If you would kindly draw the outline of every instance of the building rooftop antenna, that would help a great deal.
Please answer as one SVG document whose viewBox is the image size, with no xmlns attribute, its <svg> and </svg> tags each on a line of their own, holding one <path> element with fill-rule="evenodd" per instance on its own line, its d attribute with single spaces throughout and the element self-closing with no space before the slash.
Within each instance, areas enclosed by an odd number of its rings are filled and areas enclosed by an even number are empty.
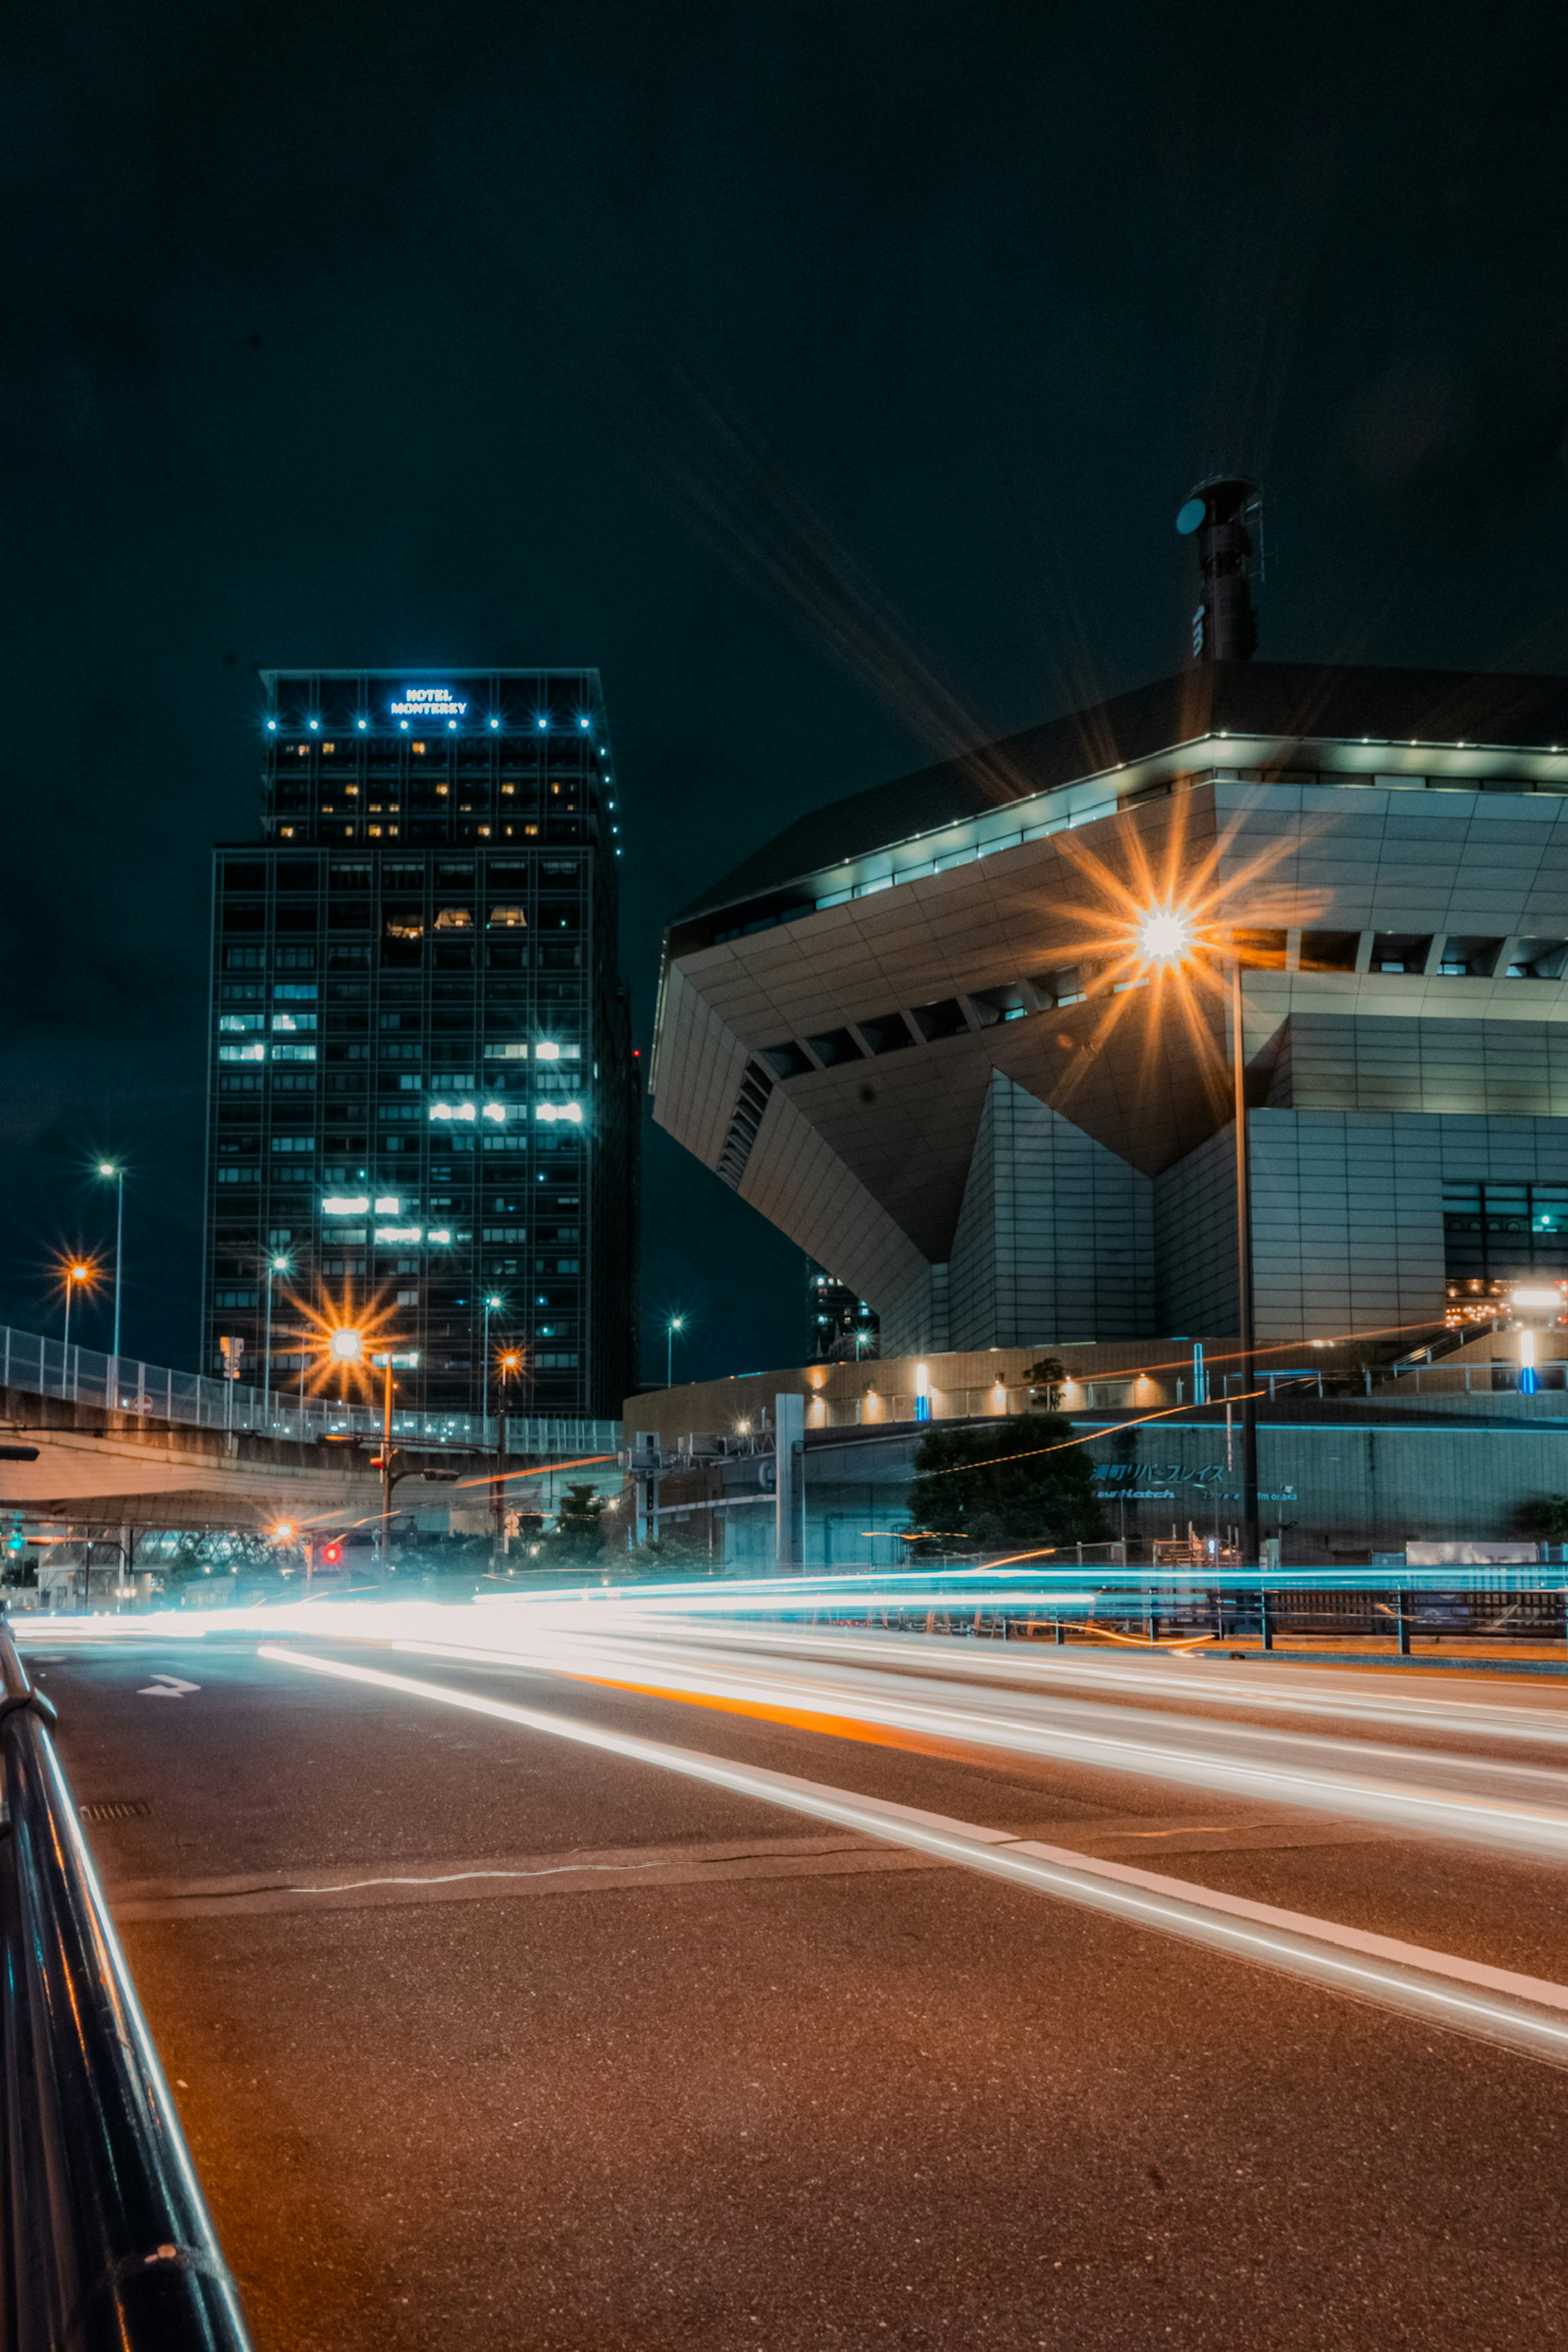
<svg viewBox="0 0 1568 2352">
<path fill-rule="evenodd" d="M 1174 527 L 1183 537 L 1196 535 L 1202 576 L 1202 598 L 1193 618 L 1193 660 L 1199 663 L 1248 660 L 1256 650 L 1258 627 L 1250 584 L 1256 564 L 1260 572 L 1262 495 L 1259 484 L 1243 477 L 1216 477 L 1197 484 L 1177 513 Z"/>
</svg>

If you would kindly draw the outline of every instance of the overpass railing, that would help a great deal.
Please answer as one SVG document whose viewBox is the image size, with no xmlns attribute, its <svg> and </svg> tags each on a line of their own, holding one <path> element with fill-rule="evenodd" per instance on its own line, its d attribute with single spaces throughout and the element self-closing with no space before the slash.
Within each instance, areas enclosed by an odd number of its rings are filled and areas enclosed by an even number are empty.
<svg viewBox="0 0 1568 2352">
<path fill-rule="evenodd" d="M 0 1326 L 0 1386 L 195 1426 L 310 1443 L 329 1436 L 381 1436 L 381 1408 L 182 1372 Z M 507 1454 L 548 1453 L 563 1458 L 615 1452 L 620 1438 L 619 1423 L 584 1418 L 509 1415 L 504 1436 Z M 394 1413 L 393 1435 L 404 1444 L 495 1452 L 502 1433 L 496 1415 L 405 1412 Z"/>
<path fill-rule="evenodd" d="M 247 2352 L 247 2336 L 169 2092 L 79 1825 L 78 1811 L 47 1728 L 54 1711 L 30 1686 L 7 1629 L 0 1622 L 0 1741 L 9 1832 L 0 1846 L 0 2076 L 4 2095 L 3 2341 L 17 2352 Z"/>
</svg>

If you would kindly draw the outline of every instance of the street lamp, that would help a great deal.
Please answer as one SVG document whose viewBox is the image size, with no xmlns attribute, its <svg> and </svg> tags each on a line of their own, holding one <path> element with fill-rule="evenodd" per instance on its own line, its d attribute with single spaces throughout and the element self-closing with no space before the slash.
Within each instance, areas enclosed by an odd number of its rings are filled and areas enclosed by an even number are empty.
<svg viewBox="0 0 1568 2352">
<path fill-rule="evenodd" d="M 1194 943 L 1193 929 L 1188 918 L 1173 908 L 1157 907 L 1148 910 L 1141 920 L 1138 929 L 1139 948 L 1145 960 L 1153 961 L 1180 962 L 1189 953 Z"/>
<path fill-rule="evenodd" d="M 496 1454 L 497 1476 L 494 1491 L 496 1517 L 500 1548 L 504 1556 L 510 1541 L 505 1532 L 504 1466 L 507 1429 L 507 1383 L 520 1375 L 522 1365 L 522 1351 L 516 1348 L 500 1350 L 496 1360 L 500 1392 L 498 1399 L 498 1423 Z"/>
<path fill-rule="evenodd" d="M 673 1347 L 675 1335 L 683 1330 L 685 1322 L 683 1315 L 670 1318 L 667 1328 L 667 1389 L 673 1386 Z"/>
<path fill-rule="evenodd" d="M 1250 1203 L 1251 1179 L 1243 1019 L 1242 968 L 1239 950 L 1233 945 L 1227 957 L 1237 1206 L 1236 1255 L 1242 1381 L 1242 1541 L 1244 1567 L 1261 1564 L 1256 1384 L 1256 1312 Z M 1134 927 L 1137 951 L 1145 961 L 1177 966 L 1188 960 L 1200 943 L 1191 917 L 1169 903 L 1148 908 Z"/>
<path fill-rule="evenodd" d="M 290 1273 L 293 1262 L 287 1255 L 268 1253 L 266 1272 L 264 1344 L 263 1412 L 267 1414 L 269 1402 L 273 1290 L 276 1275 Z"/>
<path fill-rule="evenodd" d="M 68 1262 L 64 1271 L 65 1302 L 63 1344 L 68 1354 L 70 1320 L 73 1297 L 79 1286 L 90 1285 L 95 1276 L 95 1269 L 90 1261 L 78 1261 Z"/>
<path fill-rule="evenodd" d="M 112 1354 L 118 1360 L 121 1349 L 121 1273 L 123 1223 L 123 1193 L 124 1170 L 121 1164 L 105 1161 L 99 1163 L 97 1171 L 100 1178 L 115 1182 L 117 1192 Z"/>
</svg>

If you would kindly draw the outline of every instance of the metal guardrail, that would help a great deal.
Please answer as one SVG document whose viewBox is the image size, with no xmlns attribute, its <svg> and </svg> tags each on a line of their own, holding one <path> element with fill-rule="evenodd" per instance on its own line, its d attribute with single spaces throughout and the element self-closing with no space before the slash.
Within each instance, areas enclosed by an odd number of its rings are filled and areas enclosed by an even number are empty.
<svg viewBox="0 0 1568 2352">
<path fill-rule="evenodd" d="M 7 1628 L 0 1622 L 0 1738 L 9 1833 L 0 1844 L 0 2071 L 4 2102 L 4 2191 L 0 2210 L 4 2246 L 4 2342 L 12 2352 L 247 2352 L 248 2338 L 171 2099 L 48 1728 L 55 1711 L 29 1685 Z"/>
<path fill-rule="evenodd" d="M 0 1326 L 0 1386 L 199 1427 L 312 1443 L 325 1436 L 381 1435 L 381 1406 L 346 1403 L 178 1371 L 124 1356 L 117 1357 Z M 561 1449 L 565 1455 L 613 1452 L 619 1442 L 618 1423 L 544 1416 L 509 1416 L 505 1445 L 509 1454 Z M 494 1452 L 500 1435 L 498 1417 L 432 1412 L 394 1412 L 393 1433 L 404 1444 Z"/>
<path fill-rule="evenodd" d="M 1238 1578 L 1226 1587 L 1175 1589 L 1155 1578 L 1147 1586 L 1100 1591 L 1087 1605 L 1079 1598 L 969 1601 L 952 1590 L 923 1599 L 860 1604 L 842 1594 L 783 1605 L 781 1612 L 795 1617 L 810 1610 L 832 1622 L 879 1624 L 890 1630 L 1010 1639 L 1117 1633 L 1152 1643 L 1187 1640 L 1245 1641 L 1270 1650 L 1278 1641 L 1393 1641 L 1401 1654 L 1410 1654 L 1413 1643 L 1484 1642 L 1568 1649 L 1568 1596 L 1562 1584 L 1460 1589 L 1374 1583 L 1342 1592 L 1247 1585 Z"/>
</svg>

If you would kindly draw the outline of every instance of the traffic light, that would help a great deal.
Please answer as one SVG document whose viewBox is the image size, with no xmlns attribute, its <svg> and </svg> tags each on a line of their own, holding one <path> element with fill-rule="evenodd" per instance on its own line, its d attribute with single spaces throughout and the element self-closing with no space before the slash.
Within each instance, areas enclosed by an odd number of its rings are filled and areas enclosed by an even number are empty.
<svg viewBox="0 0 1568 2352">
<path fill-rule="evenodd" d="M 23 1531 L 21 1511 L 14 1511 L 12 1527 L 5 1544 L 6 1553 L 16 1556 L 26 1549 L 26 1540 Z"/>
<path fill-rule="evenodd" d="M 333 1567 L 342 1564 L 343 1548 L 341 1542 L 331 1541 L 323 1546 L 321 1554 L 322 1565 Z"/>
</svg>

